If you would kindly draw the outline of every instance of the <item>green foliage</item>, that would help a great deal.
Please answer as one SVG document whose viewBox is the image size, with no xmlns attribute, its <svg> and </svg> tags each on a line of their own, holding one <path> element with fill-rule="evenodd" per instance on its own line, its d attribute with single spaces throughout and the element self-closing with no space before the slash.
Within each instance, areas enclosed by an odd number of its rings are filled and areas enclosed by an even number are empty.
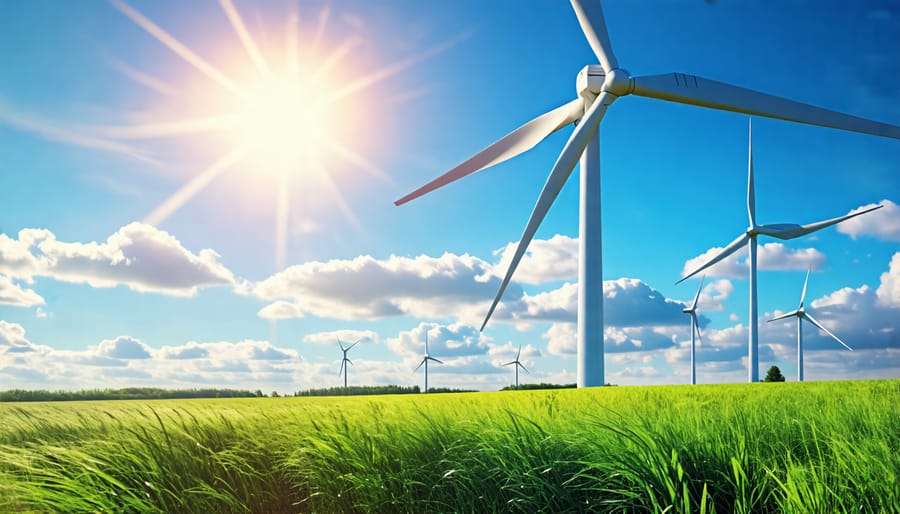
<svg viewBox="0 0 900 514">
<path fill-rule="evenodd" d="M 775 388 L 755 384 L 569 389 L 499 393 L 351 397 L 0 404 L 0 512 L 251 512 L 640 512 L 661 513 L 764 512 L 783 513 L 900 512 L 900 380 L 790 384 Z"/>
<path fill-rule="evenodd" d="M 386 386 L 360 386 L 334 387 L 305 390 L 296 392 L 294 396 L 344 396 L 351 395 L 355 396 L 366 395 L 412 394 L 419 394 L 421 389 L 417 386 L 408 386 L 388 385 Z"/>
<path fill-rule="evenodd" d="M 785 378 L 781 372 L 780 368 L 774 365 L 769 368 L 764 378 L 764 382 L 785 382 Z"/>
<path fill-rule="evenodd" d="M 532 383 L 528 384 L 519 384 L 518 390 L 534 390 L 557 389 L 561 389 L 576 388 L 576 383 L 566 384 L 538 383 L 536 384 Z M 510 385 L 501 389 L 501 391 L 510 391 L 517 390 L 515 385 Z"/>
<path fill-rule="evenodd" d="M 178 389 L 174 390 L 157 388 L 141 387 L 119 389 L 93 389 L 77 391 L 18 390 L 20 389 L 0 391 L 0 402 L 68 401 L 103 400 L 167 399 L 210 398 L 234 398 L 263 396 L 261 392 L 255 393 L 244 390 L 218 389 Z"/>
</svg>

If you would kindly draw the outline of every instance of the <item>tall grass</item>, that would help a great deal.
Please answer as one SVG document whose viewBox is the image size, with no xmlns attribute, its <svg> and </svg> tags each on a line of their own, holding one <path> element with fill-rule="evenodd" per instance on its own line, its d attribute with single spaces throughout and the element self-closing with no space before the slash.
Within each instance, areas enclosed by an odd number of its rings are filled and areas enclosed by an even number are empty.
<svg viewBox="0 0 900 514">
<path fill-rule="evenodd" d="M 79 512 L 647 512 L 783 512 L 787 513 L 900 512 L 900 380 L 857 382 L 646 387 L 354 398 L 289 398 L 0 405 L 0 511 Z"/>
</svg>

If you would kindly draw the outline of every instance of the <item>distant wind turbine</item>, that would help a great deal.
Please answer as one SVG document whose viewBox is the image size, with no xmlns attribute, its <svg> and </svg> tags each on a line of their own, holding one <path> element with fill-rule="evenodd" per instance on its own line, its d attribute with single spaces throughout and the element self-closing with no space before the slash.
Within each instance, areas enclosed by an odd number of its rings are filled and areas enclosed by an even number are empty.
<svg viewBox="0 0 900 514">
<path fill-rule="evenodd" d="M 808 270 L 803 287 L 799 306 L 797 310 L 776 317 L 768 320 L 770 322 L 791 317 L 797 317 L 798 336 L 797 341 L 798 369 L 798 381 L 804 381 L 803 358 L 802 331 L 803 320 L 806 320 L 827 334 L 836 341 L 849 350 L 853 352 L 853 349 L 818 322 L 814 317 L 804 310 L 804 304 L 810 271 Z"/>
<path fill-rule="evenodd" d="M 760 225 L 756 223 L 754 178 L 752 146 L 752 125 L 751 123 L 749 142 L 747 206 L 749 218 L 749 227 L 736 239 L 711 259 L 679 280 L 676 285 L 728 257 L 749 243 L 749 257 L 750 271 L 749 275 L 750 303 L 748 341 L 749 382 L 759 382 L 758 354 L 757 278 L 757 238 L 760 234 L 784 240 L 788 240 L 800 237 L 863 214 L 881 208 L 882 204 L 864 210 L 843 216 L 805 225 L 791 224 L 776 224 Z"/>
<path fill-rule="evenodd" d="M 600 64 L 583 67 L 576 79 L 577 98 L 526 123 L 458 166 L 395 202 L 400 205 L 464 177 L 512 158 L 529 150 L 551 134 L 574 122 L 578 123 L 562 150 L 549 175 L 522 235 L 509 267 L 482 325 L 483 330 L 494 311 L 544 217 L 580 158 L 579 279 L 577 319 L 577 383 L 579 387 L 604 385 L 603 310 L 601 236 L 599 125 L 608 107 L 618 98 L 632 94 L 662 100 L 900 139 L 900 127 L 848 115 L 696 76 L 679 73 L 633 76 L 619 65 L 612 50 L 600 1 L 571 0 L 578 22 Z"/>
<path fill-rule="evenodd" d="M 520 366 L 527 374 L 528 370 L 519 360 L 521 352 L 521 344 L 516 356 L 515 360 L 502 365 L 506 366 L 511 365 L 515 365 L 515 387 L 517 391 L 519 387 L 519 376 L 518 371 Z"/>
<path fill-rule="evenodd" d="M 352 361 L 347 357 L 348 352 L 357 344 L 359 343 L 361 339 L 356 341 L 347 347 L 345 347 L 339 337 L 338 342 L 343 354 L 341 366 L 339 373 L 339 377 L 343 372 L 344 378 L 344 388 L 347 389 L 347 379 L 348 365 L 352 365 Z"/>
<path fill-rule="evenodd" d="M 428 349 L 428 334 L 426 330 L 425 337 L 425 353 L 422 360 L 417 367 L 413 370 L 414 372 L 424 365 L 424 384 L 425 388 L 423 392 L 428 393 L 428 361 L 431 360 L 441 364 L 443 364 L 443 362 L 436 358 L 430 356 Z"/>
<path fill-rule="evenodd" d="M 691 385 L 696 384 L 695 342 L 695 332 L 696 334 L 696 338 L 702 342 L 696 311 L 700 294 L 705 277 L 702 277 L 696 294 L 690 307 L 683 309 L 683 312 L 690 315 L 691 319 L 691 347 L 690 351 L 691 371 Z"/>
</svg>

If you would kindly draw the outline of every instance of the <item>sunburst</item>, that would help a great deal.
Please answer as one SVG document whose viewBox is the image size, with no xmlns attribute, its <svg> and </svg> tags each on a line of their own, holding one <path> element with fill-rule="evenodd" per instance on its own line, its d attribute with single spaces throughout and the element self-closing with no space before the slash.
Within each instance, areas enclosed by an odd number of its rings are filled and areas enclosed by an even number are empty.
<svg viewBox="0 0 900 514">
<path fill-rule="evenodd" d="M 353 113 L 341 109 L 350 96 L 372 86 L 449 47 L 462 39 L 457 37 L 429 50 L 339 84 L 331 81 L 332 71 L 347 59 L 360 40 L 351 37 L 326 52 L 315 62 L 301 62 L 299 21 L 295 12 L 289 13 L 284 50 L 278 56 L 266 55 L 255 41 L 236 6 L 229 0 L 219 0 L 219 5 L 253 66 L 252 76 L 248 77 L 223 71 L 135 8 L 121 0 L 110 0 L 115 8 L 211 82 L 222 94 L 223 101 L 198 101 L 210 111 L 185 117 L 117 127 L 107 127 L 104 135 L 121 140 L 176 138 L 201 134 L 214 134 L 226 147 L 207 167 L 188 180 L 147 215 L 143 221 L 155 225 L 161 224 L 227 171 L 240 167 L 252 167 L 254 182 L 266 177 L 276 190 L 275 265 L 279 269 L 285 266 L 291 183 L 302 171 L 302 179 L 320 185 L 351 223 L 356 224 L 353 212 L 334 180 L 330 159 L 336 159 L 375 178 L 387 181 L 386 175 L 353 148 L 347 127 L 355 121 Z M 315 34 L 303 47 L 316 48 L 321 44 L 329 13 L 327 8 L 320 13 Z M 142 72 L 130 67 L 132 74 Z"/>
</svg>

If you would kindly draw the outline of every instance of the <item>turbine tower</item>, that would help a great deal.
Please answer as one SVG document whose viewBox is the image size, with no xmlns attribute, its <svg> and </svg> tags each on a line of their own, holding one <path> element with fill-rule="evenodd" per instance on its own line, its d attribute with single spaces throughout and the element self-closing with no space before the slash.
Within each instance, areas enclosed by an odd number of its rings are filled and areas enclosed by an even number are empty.
<svg viewBox="0 0 900 514">
<path fill-rule="evenodd" d="M 423 392 L 428 393 L 428 361 L 431 360 L 441 364 L 443 364 L 443 362 L 436 358 L 430 356 L 428 349 L 428 335 L 426 331 L 425 336 L 425 353 L 422 360 L 417 367 L 413 370 L 414 372 L 424 365 L 424 384 L 425 388 Z"/>
<path fill-rule="evenodd" d="M 604 370 L 599 139 L 599 125 L 608 107 L 618 98 L 632 94 L 657 99 L 715 109 L 767 117 L 900 139 L 900 127 L 840 113 L 696 76 L 679 73 L 633 76 L 619 65 L 612 50 L 599 0 L 571 0 L 578 22 L 600 64 L 583 67 L 576 79 L 577 98 L 526 123 L 458 166 L 395 202 L 400 205 L 461 178 L 512 158 L 532 148 L 552 133 L 574 122 L 578 123 L 553 166 L 522 235 L 508 269 L 482 325 L 484 329 L 544 217 L 580 159 L 579 277 L 577 321 L 577 383 L 579 387 L 604 385 Z"/>
<path fill-rule="evenodd" d="M 519 387 L 519 376 L 518 371 L 520 366 L 527 374 L 528 370 L 519 360 L 521 352 L 521 344 L 516 356 L 515 360 L 504 364 L 502 366 L 515 365 L 515 387 L 517 391 Z"/>
<path fill-rule="evenodd" d="M 784 240 L 789 240 L 803 236 L 882 207 L 881 205 L 843 216 L 805 225 L 791 224 L 792 223 L 760 225 L 756 224 L 755 195 L 754 176 L 752 152 L 752 123 L 751 121 L 749 143 L 747 207 L 750 225 L 741 235 L 708 261 L 678 281 L 677 284 L 706 269 L 731 255 L 749 243 L 749 289 L 748 356 L 748 382 L 759 382 L 758 347 L 757 280 L 757 239 L 760 234 Z"/>
<path fill-rule="evenodd" d="M 695 339 L 695 332 L 696 334 L 696 338 L 702 342 L 696 311 L 700 294 L 705 277 L 702 277 L 696 294 L 690 307 L 683 309 L 683 313 L 689 314 L 691 319 L 691 347 L 690 351 L 691 371 L 691 383 L 692 385 L 696 384 Z"/>
<path fill-rule="evenodd" d="M 776 317 L 768 320 L 770 322 L 791 317 L 797 317 L 798 336 L 797 341 L 798 367 L 798 381 L 804 381 L 803 358 L 802 333 L 802 324 L 804 320 L 809 322 L 827 334 L 836 341 L 849 350 L 853 352 L 853 349 L 818 322 L 814 317 L 804 310 L 804 304 L 810 271 L 808 270 L 803 287 L 799 306 L 797 310 Z"/>
<path fill-rule="evenodd" d="M 344 346 L 339 337 L 338 342 L 343 354 L 341 365 L 339 372 L 339 377 L 343 372 L 344 378 L 344 388 L 347 389 L 347 380 L 348 364 L 352 364 L 352 362 L 347 356 L 348 352 L 357 344 L 358 344 L 360 340 L 356 341 L 347 347 Z"/>
</svg>

